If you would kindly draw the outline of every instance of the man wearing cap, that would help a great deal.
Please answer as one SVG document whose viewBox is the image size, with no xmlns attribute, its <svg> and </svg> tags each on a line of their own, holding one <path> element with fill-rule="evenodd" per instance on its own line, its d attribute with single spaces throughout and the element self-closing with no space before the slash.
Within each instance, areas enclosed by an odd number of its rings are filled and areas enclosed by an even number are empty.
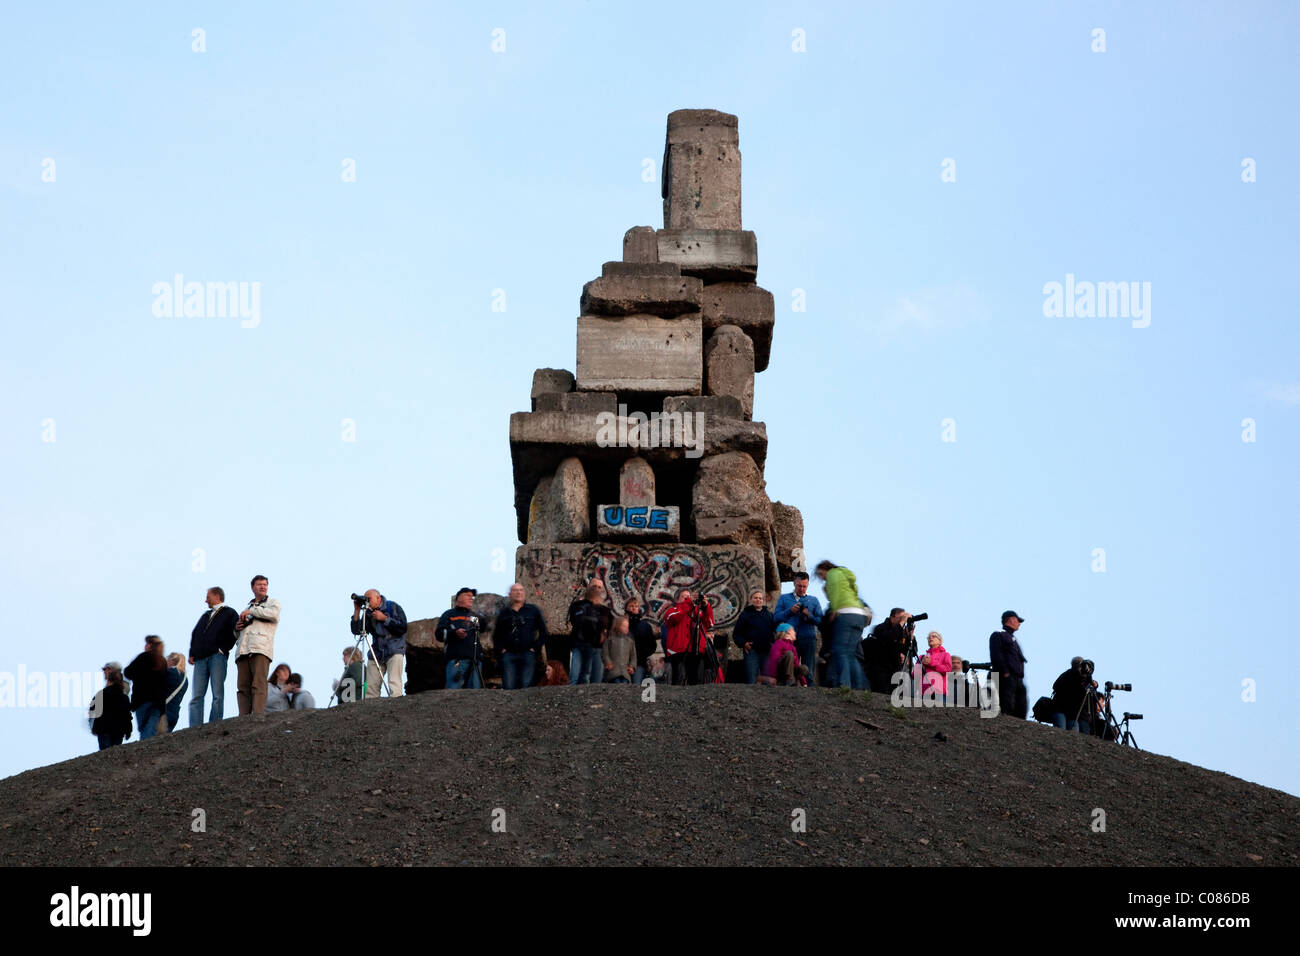
<svg viewBox="0 0 1300 956">
<path fill-rule="evenodd" d="M 1022 719 L 1028 715 L 1027 692 L 1024 682 L 1024 665 L 1026 659 L 1014 635 L 1025 620 L 1016 612 L 1009 610 L 1002 614 L 1003 630 L 992 633 L 989 642 L 992 671 L 1000 675 L 999 688 L 999 700 L 1002 713 Z"/>
<path fill-rule="evenodd" d="M 403 666 L 406 650 L 407 619 L 400 605 L 386 598 L 377 589 L 369 589 L 363 595 L 366 602 L 364 627 L 370 638 L 373 655 L 366 651 L 366 685 L 364 695 L 365 699 L 378 698 L 386 680 L 390 698 L 403 696 Z M 350 623 L 351 633 L 359 636 L 362 632 L 363 623 L 361 619 L 363 607 L 360 601 L 354 600 L 354 614 Z"/>
<path fill-rule="evenodd" d="M 446 689 L 482 688 L 479 637 L 483 624 L 483 618 L 473 610 L 473 603 L 477 590 L 463 586 L 457 593 L 454 600 L 454 606 L 441 615 L 435 633 L 435 638 L 446 646 Z"/>
</svg>

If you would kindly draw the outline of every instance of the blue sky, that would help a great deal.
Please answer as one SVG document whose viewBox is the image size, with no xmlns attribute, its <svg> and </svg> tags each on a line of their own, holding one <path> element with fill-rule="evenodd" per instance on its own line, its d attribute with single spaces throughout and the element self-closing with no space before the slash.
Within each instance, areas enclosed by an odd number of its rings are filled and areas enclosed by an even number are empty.
<svg viewBox="0 0 1300 956">
<path fill-rule="evenodd" d="M 253 572 L 266 573 L 285 610 L 276 648 L 323 701 L 335 672 L 351 590 L 378 586 L 416 618 L 438 615 L 461 584 L 504 592 L 516 547 L 507 416 L 526 407 L 534 367 L 573 367 L 578 295 L 633 225 L 662 225 L 658 178 L 642 181 L 643 158 L 661 159 L 666 114 L 680 107 L 714 107 L 740 116 L 745 225 L 759 236 L 759 281 L 778 303 L 772 363 L 757 379 L 755 415 L 769 427 L 768 493 L 803 509 L 809 557 L 850 565 L 873 606 L 927 610 L 951 651 L 982 660 L 1003 608 L 1022 611 L 1031 700 L 1079 653 L 1097 660 L 1099 678 L 1131 683 L 1143 747 L 1300 794 L 1294 698 L 1298 508 L 1293 488 L 1300 410 L 1293 286 L 1297 253 L 1295 9 L 1286 5 L 1129 4 L 586 4 L 437 7 L 402 4 L 27 5 L 9 10 L 0 40 L 0 273 L 4 294 L 0 597 L 10 614 L 0 671 L 82 671 L 135 654 L 146 632 L 183 649 L 211 582 L 242 604 Z M 0 775 L 92 750 L 78 708 L 0 708 Z M 155 317 L 151 287 L 179 273 L 192 280 L 261 282 L 261 320 Z M 1045 317 L 1043 286 L 1076 279 L 1151 283 L 1151 319 Z M 1257 182 L 1242 182 L 1244 158 L 1255 160 Z"/>
</svg>

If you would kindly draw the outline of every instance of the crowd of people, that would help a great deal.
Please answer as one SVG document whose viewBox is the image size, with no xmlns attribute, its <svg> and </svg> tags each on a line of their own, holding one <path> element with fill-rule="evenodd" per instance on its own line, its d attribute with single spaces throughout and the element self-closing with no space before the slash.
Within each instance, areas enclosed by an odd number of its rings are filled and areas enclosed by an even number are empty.
<svg viewBox="0 0 1300 956">
<path fill-rule="evenodd" d="M 568 637 L 551 635 L 541 608 L 527 601 L 524 585 L 515 582 L 490 625 L 493 660 L 505 690 L 566 684 L 666 682 L 678 686 L 726 681 L 729 640 L 741 659 L 734 675 L 750 685 L 847 687 L 888 693 L 909 673 L 925 693 L 948 696 L 949 681 L 967 682 L 977 700 L 979 683 L 964 659 L 949 652 L 939 631 L 929 631 L 923 651 L 914 638 L 916 623 L 927 618 L 896 607 L 864 637 L 873 615 L 850 569 L 824 560 L 813 571 L 825 588 L 826 606 L 809 592 L 810 574 L 796 572 L 791 593 L 782 594 L 771 611 L 764 590 L 754 589 L 728 635 L 718 633 L 707 596 L 682 587 L 658 623 L 647 617 L 637 596 L 625 600 L 622 614 L 613 613 L 603 580 L 591 579 L 567 610 Z M 223 719 L 229 656 L 235 654 L 239 715 L 316 708 L 314 696 L 303 688 L 303 677 L 285 662 L 271 667 L 281 606 L 269 593 L 269 579 L 259 573 L 251 579 L 252 598 L 241 612 L 227 605 L 222 587 L 207 589 L 206 608 L 192 630 L 188 655 L 164 653 L 164 641 L 155 634 L 145 638 L 145 649 L 124 668 L 115 660 L 104 665 L 105 685 L 92 703 L 90 724 L 101 749 L 122 743 L 132 732 L 132 715 L 141 740 L 177 729 L 183 697 L 190 689 L 189 727 Z M 401 606 L 373 588 L 353 597 L 352 644 L 343 649 L 343 674 L 335 682 L 329 704 L 404 694 L 407 618 Z M 477 590 L 463 586 L 438 621 L 433 634 L 443 656 L 446 689 L 483 689 L 484 638 L 489 623 L 474 606 Z M 989 640 L 989 662 L 977 665 L 996 677 L 1001 712 L 1022 719 L 1028 716 L 1023 654 L 1016 636 L 1024 618 L 1008 610 Z M 1092 698 L 1080 676 L 1081 658 L 1054 685 L 1052 722 L 1061 728 L 1088 731 Z"/>
</svg>

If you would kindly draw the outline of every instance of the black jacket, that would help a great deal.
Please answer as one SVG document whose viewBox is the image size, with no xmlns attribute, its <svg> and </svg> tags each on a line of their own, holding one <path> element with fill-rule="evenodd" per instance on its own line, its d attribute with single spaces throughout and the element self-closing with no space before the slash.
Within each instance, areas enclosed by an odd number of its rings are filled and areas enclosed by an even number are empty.
<svg viewBox="0 0 1300 956">
<path fill-rule="evenodd" d="M 646 620 L 642 614 L 628 614 L 629 622 L 629 632 L 635 641 L 638 666 L 643 668 L 647 666 L 647 660 L 655 651 L 658 639 L 658 630 L 652 621 Z"/>
<path fill-rule="evenodd" d="M 479 636 L 483 626 L 483 619 L 472 607 L 468 609 L 454 607 L 449 609 L 441 615 L 435 633 L 436 638 L 446 645 L 445 660 L 477 660 L 480 656 Z M 454 632 L 459 629 L 465 629 L 466 635 L 463 639 Z"/>
<path fill-rule="evenodd" d="M 124 677 L 133 683 L 130 701 L 132 710 L 138 710 L 141 705 L 147 702 L 163 706 L 167 695 L 166 686 L 168 670 L 164 660 L 164 667 L 154 670 L 154 657 L 149 652 L 141 652 L 123 671 Z"/>
<path fill-rule="evenodd" d="M 613 616 L 608 606 L 595 604 L 583 598 L 572 603 L 568 612 L 568 617 L 572 630 L 572 643 L 598 647 L 602 646 L 612 626 Z"/>
<path fill-rule="evenodd" d="M 732 639 L 738 649 L 743 650 L 745 643 L 752 643 L 753 649 L 760 654 L 760 662 L 765 664 L 774 639 L 776 624 L 772 613 L 765 608 L 757 610 L 751 606 L 745 606 L 733 628 Z"/>
<path fill-rule="evenodd" d="M 131 707 L 129 699 L 121 686 L 116 684 L 107 686 L 98 692 L 92 706 L 91 713 L 99 712 L 91 721 L 91 731 L 97 735 L 106 735 L 119 740 L 130 735 L 132 728 Z"/>
<path fill-rule="evenodd" d="M 535 604 L 525 603 L 516 612 L 508 603 L 498 612 L 493 628 L 493 646 L 496 651 L 516 653 L 530 651 L 535 652 L 543 646 L 549 636 L 543 614 Z"/>
<path fill-rule="evenodd" d="M 1004 629 L 990 635 L 990 658 L 993 671 L 1003 676 L 1009 676 L 1023 679 L 1026 659 L 1013 632 Z"/>
<path fill-rule="evenodd" d="M 227 654 L 235 645 L 239 637 L 235 629 L 239 615 L 236 609 L 223 605 L 213 614 L 210 609 L 202 613 L 192 632 L 189 656 L 198 661 L 217 653 Z"/>
<path fill-rule="evenodd" d="M 882 671 L 893 673 L 900 669 L 899 655 L 907 652 L 912 639 L 906 628 L 887 619 L 879 624 L 872 630 L 871 635 L 863 644 L 867 666 Z"/>
<path fill-rule="evenodd" d="M 1068 720 L 1075 720 L 1079 714 L 1085 695 L 1085 691 L 1082 674 L 1071 668 L 1060 675 L 1053 684 L 1053 700 L 1056 711 L 1064 714 Z M 1090 715 L 1084 714 L 1085 720 Z"/>
</svg>

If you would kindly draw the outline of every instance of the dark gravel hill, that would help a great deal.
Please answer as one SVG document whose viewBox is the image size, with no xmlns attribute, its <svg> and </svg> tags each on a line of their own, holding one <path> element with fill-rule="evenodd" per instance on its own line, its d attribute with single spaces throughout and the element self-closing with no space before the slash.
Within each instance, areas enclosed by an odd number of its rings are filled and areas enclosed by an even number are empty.
<svg viewBox="0 0 1300 956">
<path fill-rule="evenodd" d="M 0 863 L 12 865 L 508 864 L 954 864 L 1295 865 L 1300 862 L 1300 799 L 1176 760 L 1009 718 L 981 719 L 976 710 L 889 710 L 887 699 L 843 692 L 737 686 L 659 687 L 655 703 L 642 702 L 640 687 L 608 685 L 511 692 L 435 691 L 330 710 L 241 718 L 40 768 L 0 781 Z M 206 833 L 192 830 L 195 809 L 204 810 Z M 1105 833 L 1092 829 L 1097 808 L 1105 812 Z"/>
</svg>

